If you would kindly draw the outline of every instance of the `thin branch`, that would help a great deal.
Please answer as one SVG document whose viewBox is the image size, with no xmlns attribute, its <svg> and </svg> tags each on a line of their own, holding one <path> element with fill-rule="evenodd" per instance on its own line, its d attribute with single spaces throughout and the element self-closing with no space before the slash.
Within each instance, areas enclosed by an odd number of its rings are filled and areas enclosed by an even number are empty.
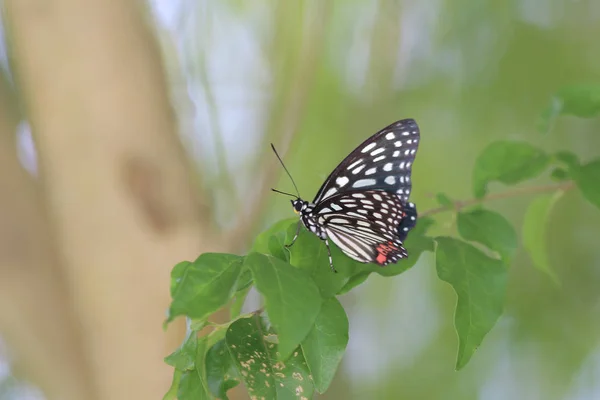
<svg viewBox="0 0 600 400">
<path fill-rule="evenodd" d="M 573 189 L 575 186 L 574 182 L 570 181 L 556 184 L 551 184 L 538 186 L 522 187 L 507 191 L 490 195 L 480 198 L 475 198 L 453 202 L 453 206 L 443 206 L 431 209 L 419 214 L 422 217 L 436 214 L 447 211 L 459 211 L 464 208 L 486 202 L 503 199 L 515 197 L 523 195 L 552 192 L 560 190 L 567 191 Z"/>
</svg>

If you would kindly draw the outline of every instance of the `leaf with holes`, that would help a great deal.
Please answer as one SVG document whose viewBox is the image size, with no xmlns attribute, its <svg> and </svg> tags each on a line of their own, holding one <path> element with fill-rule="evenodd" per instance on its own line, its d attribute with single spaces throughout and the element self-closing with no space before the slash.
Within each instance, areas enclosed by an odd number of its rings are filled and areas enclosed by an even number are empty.
<svg viewBox="0 0 600 400">
<path fill-rule="evenodd" d="M 436 267 L 439 278 L 453 286 L 458 298 L 455 316 L 455 325 L 459 339 L 459 348 L 457 358 L 456 368 L 460 369 L 466 365 L 487 334 L 495 324 L 498 318 L 502 314 L 507 282 L 507 269 L 501 261 L 490 258 L 472 245 L 459 240 L 447 237 L 437 237 Z"/>
<path fill-rule="evenodd" d="M 348 332 L 349 326 L 346 314 L 342 306 L 337 299 L 332 298 L 324 301 L 319 315 L 313 327 L 308 335 L 302 343 L 302 349 L 313 379 L 316 388 L 318 392 L 323 393 L 326 391 L 334 377 L 345 351 L 348 341 Z"/>
<path fill-rule="evenodd" d="M 251 398 L 260 398 L 281 400 L 286 399 L 297 399 L 302 397 L 309 399 L 313 397 L 314 388 L 307 365 L 302 352 L 299 348 L 294 351 L 287 360 L 283 361 L 278 356 L 277 336 L 269 333 L 258 315 L 254 315 L 249 318 L 242 318 L 231 324 L 226 335 L 226 343 L 234 361 L 236 367 L 246 387 Z"/>
<path fill-rule="evenodd" d="M 523 239 L 523 243 L 531 258 L 536 268 L 546 273 L 558 284 L 558 279 L 555 274 L 550 265 L 546 244 L 546 229 L 550 213 L 554 205 L 564 192 L 560 191 L 553 194 L 540 195 L 531 202 L 525 214 L 522 230 Z"/>
<path fill-rule="evenodd" d="M 230 254 L 204 253 L 192 263 L 187 262 L 178 264 L 172 273 L 172 284 L 171 288 L 172 300 L 167 321 L 172 321 L 177 315 L 185 315 L 191 318 L 200 320 L 204 319 L 225 305 L 233 296 L 237 287 L 238 279 L 242 270 L 243 257 Z"/>
<path fill-rule="evenodd" d="M 517 248 L 517 236 L 515 231 L 511 224 L 501 214 L 485 209 L 476 209 L 471 211 L 458 213 L 457 222 L 458 233 L 466 240 L 480 243 L 492 250 L 497 252 L 506 264 L 510 263 L 514 255 Z"/>
<path fill-rule="evenodd" d="M 228 399 L 226 392 L 236 386 L 240 383 L 240 378 L 230 353 L 226 344 L 226 340 L 222 339 L 213 345 L 206 353 L 206 367 L 207 385 L 212 395 L 218 398 L 226 400 Z"/>
<path fill-rule="evenodd" d="M 282 360 L 286 360 L 306 336 L 312 327 L 321 307 L 322 299 L 319 290 L 314 281 L 306 272 L 274 257 L 252 252 L 246 258 L 245 265 L 249 267 L 253 274 L 256 287 L 265 300 L 265 305 L 270 320 L 279 336 L 279 344 Z"/>
<path fill-rule="evenodd" d="M 578 168 L 573 173 L 574 179 L 576 184 L 585 198 L 591 203 L 600 209 L 600 159 L 597 159 Z"/>
<path fill-rule="evenodd" d="M 497 141 L 485 148 L 476 161 L 473 173 L 473 188 L 475 197 L 480 198 L 484 196 L 487 192 L 487 187 L 490 182 L 497 181 L 506 184 L 515 184 L 536 177 L 544 171 L 549 163 L 550 157 L 541 150 L 525 142 L 501 141 Z"/>
<path fill-rule="evenodd" d="M 548 105 L 542 113 L 538 125 L 538 129 L 544 133 L 549 132 L 556 118 L 561 115 L 571 115 L 584 118 L 591 118 L 600 115 L 600 85 L 594 84 L 586 84 L 582 85 L 572 85 L 561 88 L 551 99 Z"/>
</svg>

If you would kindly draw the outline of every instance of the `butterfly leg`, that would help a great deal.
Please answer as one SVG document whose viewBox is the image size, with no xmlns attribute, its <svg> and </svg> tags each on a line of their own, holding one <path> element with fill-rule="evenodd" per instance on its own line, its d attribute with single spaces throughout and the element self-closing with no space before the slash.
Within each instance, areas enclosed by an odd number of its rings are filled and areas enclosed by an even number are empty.
<svg viewBox="0 0 600 400">
<path fill-rule="evenodd" d="M 338 272 L 333 265 L 333 263 L 330 248 L 329 244 L 328 239 L 326 236 L 324 240 L 328 253 L 329 261 L 331 270 L 335 273 L 337 273 Z"/>
<path fill-rule="evenodd" d="M 296 232 L 294 237 L 293 238 L 291 243 L 284 246 L 287 248 L 291 247 L 295 242 L 299 235 L 300 230 L 302 221 L 301 218 L 298 222 Z"/>
</svg>

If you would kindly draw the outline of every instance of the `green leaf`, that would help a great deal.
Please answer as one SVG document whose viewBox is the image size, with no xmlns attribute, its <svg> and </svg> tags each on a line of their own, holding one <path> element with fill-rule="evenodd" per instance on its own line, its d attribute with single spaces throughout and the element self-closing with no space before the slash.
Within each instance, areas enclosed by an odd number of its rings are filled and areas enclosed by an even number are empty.
<svg viewBox="0 0 600 400">
<path fill-rule="evenodd" d="M 255 252 L 274 256 L 284 261 L 289 261 L 289 252 L 284 245 L 290 243 L 286 241 L 288 230 L 293 226 L 294 231 L 298 222 L 298 218 L 289 218 L 277 222 L 260 234 L 257 237 L 252 247 L 251 252 Z"/>
<path fill-rule="evenodd" d="M 195 364 L 196 368 L 192 370 L 188 370 L 182 373 L 177 394 L 177 400 L 211 400 L 204 375 L 204 359 L 206 351 L 206 337 L 198 338 L 197 345 L 196 361 Z"/>
<path fill-rule="evenodd" d="M 454 207 L 454 203 L 448 196 L 443 193 L 439 193 L 436 195 L 436 199 L 440 205 L 445 207 L 452 208 Z"/>
<path fill-rule="evenodd" d="M 192 263 L 188 261 L 184 261 L 179 263 L 174 266 L 171 273 L 170 292 L 171 296 L 174 296 L 175 293 L 180 281 L 184 274 L 186 270 Z"/>
<path fill-rule="evenodd" d="M 232 303 L 230 307 L 230 318 L 233 319 L 237 318 L 240 314 L 244 304 L 247 296 L 251 288 L 251 286 L 246 287 L 246 288 L 236 292 Z"/>
<path fill-rule="evenodd" d="M 456 368 L 460 369 L 466 365 L 486 335 L 492 328 L 502 313 L 506 289 L 507 277 L 507 270 L 503 262 L 491 258 L 470 244 L 448 237 L 437 237 L 436 267 L 439 278 L 453 286 L 458 298 L 455 316 L 455 325 L 459 339 L 459 348 L 457 358 Z"/>
<path fill-rule="evenodd" d="M 361 268 L 362 265 L 344 254 L 337 246 L 330 241 L 331 252 L 334 265 L 338 273 L 333 273 L 330 268 L 327 250 L 324 242 L 315 235 L 307 230 L 303 227 L 299 236 L 295 243 L 290 249 L 290 263 L 296 267 L 306 272 L 314 281 L 317 285 L 323 298 L 332 297 L 348 282 L 350 276 L 354 274 L 357 268 Z M 295 230 L 290 230 L 287 235 L 292 235 Z"/>
<path fill-rule="evenodd" d="M 321 393 L 325 392 L 333 379 L 344 354 L 348 341 L 348 337 L 349 323 L 345 312 L 339 301 L 335 297 L 324 301 L 321 310 L 313 327 L 308 335 L 302 343 L 302 350 L 311 373 L 317 391 Z"/>
<path fill-rule="evenodd" d="M 252 272 L 247 269 L 242 269 L 242 272 L 241 272 L 237 282 L 235 291 L 237 292 L 242 291 L 248 288 L 252 285 L 253 281 L 252 274 L 250 273 Z"/>
<path fill-rule="evenodd" d="M 597 159 L 580 167 L 573 172 L 575 182 L 583 195 L 588 201 L 600 209 L 600 159 Z"/>
<path fill-rule="evenodd" d="M 226 342 L 233 359 L 251 398 L 260 398 L 282 400 L 304 398 L 308 399 L 312 398 L 314 389 L 306 362 L 300 349 L 295 350 L 288 360 L 282 362 L 277 355 L 277 336 L 269 334 L 258 315 L 254 315 L 249 318 L 242 318 L 231 324 L 226 335 Z"/>
<path fill-rule="evenodd" d="M 517 249 L 517 235 L 511 224 L 501 214 L 485 209 L 476 209 L 471 211 L 458 213 L 457 222 L 458 233 L 466 240 L 480 243 L 499 254 L 501 258 L 506 264 L 510 263 Z"/>
<path fill-rule="evenodd" d="M 251 253 L 246 258 L 245 265 L 249 267 L 253 274 L 256 287 L 265 300 L 265 306 L 271 322 L 279 335 L 279 346 L 283 361 L 287 358 L 308 334 L 320 310 L 322 299 L 318 288 L 313 280 L 303 271 L 277 258 L 256 253 Z"/>
<path fill-rule="evenodd" d="M 573 169 L 579 167 L 580 163 L 579 159 L 577 155 L 571 152 L 567 151 L 558 151 L 554 156 L 554 158 L 566 165 L 569 169 Z"/>
<path fill-rule="evenodd" d="M 233 360 L 229 352 L 225 339 L 222 339 L 211 347 L 206 354 L 206 367 L 207 385 L 212 395 L 218 398 L 226 400 L 228 399 L 226 394 L 228 390 L 236 386 L 240 383 L 239 376 Z"/>
<path fill-rule="evenodd" d="M 174 372 L 172 382 L 170 387 L 166 394 L 164 395 L 162 400 L 177 400 L 177 394 L 179 387 L 180 380 L 182 375 L 182 371 L 175 369 L 174 368 Z"/>
<path fill-rule="evenodd" d="M 541 150 L 525 142 L 501 141 L 491 143 L 488 147 L 487 146 L 476 160 L 473 175 L 473 188 L 475 197 L 480 198 L 484 196 L 487 192 L 487 185 L 493 181 L 498 181 L 505 184 L 515 184 L 525 180 L 533 178 L 537 176 L 545 170 L 549 163 L 550 157 Z"/>
<path fill-rule="evenodd" d="M 164 359 L 165 363 L 181 371 L 186 371 L 195 369 L 195 362 L 197 354 L 197 331 L 188 330 L 186 337 L 180 347 Z"/>
<path fill-rule="evenodd" d="M 359 264 L 355 269 L 355 273 L 339 291 L 338 294 L 346 293 L 353 288 L 364 282 L 373 271 L 382 276 L 395 276 L 401 274 L 415 265 L 423 252 L 427 251 L 434 252 L 434 243 L 433 239 L 424 235 L 430 226 L 434 224 L 434 220 L 428 217 L 418 218 L 416 227 L 412 229 L 407 238 L 404 245 L 408 253 L 408 258 L 403 259 L 394 264 L 383 267 L 373 264 Z"/>
<path fill-rule="evenodd" d="M 416 264 L 423 253 L 427 251 L 434 252 L 434 242 L 431 237 L 420 235 L 416 232 L 411 231 L 408 236 L 404 244 L 405 247 L 408 253 L 408 257 L 399 261 L 395 264 L 391 264 L 383 268 L 376 265 L 370 267 L 378 274 L 382 276 L 395 276 L 406 271 L 411 268 Z"/>
<path fill-rule="evenodd" d="M 371 273 L 371 271 L 364 271 L 356 274 L 351 277 L 345 285 L 341 288 L 337 294 L 340 295 L 347 293 L 355 287 L 358 286 L 363 283 L 367 280 Z"/>
<path fill-rule="evenodd" d="M 553 194 L 540 195 L 531 202 L 525 214 L 522 228 L 523 242 L 525 248 L 528 252 L 536 268 L 546 273 L 553 279 L 555 283 L 558 283 L 558 279 L 551 267 L 548 257 L 546 245 L 546 232 L 548 219 L 552 208 L 558 199 L 562 196 L 564 192 L 560 191 Z"/>
<path fill-rule="evenodd" d="M 223 306 L 233 297 L 243 264 L 243 257 L 230 254 L 204 253 L 192 263 L 186 263 L 184 267 L 178 264 L 172 275 L 172 279 L 175 283 L 172 290 L 172 302 L 170 307 L 167 321 L 172 321 L 177 315 L 185 315 L 191 318 L 201 320 L 206 318 Z"/>
<path fill-rule="evenodd" d="M 551 175 L 550 174 L 551 179 L 557 182 L 561 182 L 570 179 L 570 175 L 568 171 L 562 168 L 554 168 L 556 169 L 552 170 Z"/>
<path fill-rule="evenodd" d="M 563 87 L 552 97 L 549 104 L 542 112 L 538 128 L 542 132 L 548 132 L 551 128 L 556 118 L 560 115 L 571 115 L 584 118 L 589 118 L 597 116 L 600 112 L 600 85 L 594 84 L 586 84 L 584 85 L 574 85 Z"/>
</svg>

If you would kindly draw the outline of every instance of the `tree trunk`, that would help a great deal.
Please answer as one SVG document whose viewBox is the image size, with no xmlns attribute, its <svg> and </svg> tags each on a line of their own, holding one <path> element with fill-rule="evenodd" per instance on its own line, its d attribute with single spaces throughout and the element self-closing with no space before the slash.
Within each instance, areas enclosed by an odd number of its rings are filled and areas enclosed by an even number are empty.
<svg viewBox="0 0 600 400">
<path fill-rule="evenodd" d="M 60 326 L 68 337 L 83 338 L 83 353 L 73 366 L 86 359 L 94 383 L 83 398 L 89 399 L 92 392 L 102 399 L 159 399 L 169 387 L 172 369 L 163 363 L 163 357 L 179 345 L 181 331 L 164 333 L 161 328 L 169 301 L 168 285 L 170 268 L 178 261 L 195 258 L 203 251 L 220 249 L 208 230 L 177 133 L 176 121 L 170 103 L 163 69 L 155 39 L 144 18 L 143 2 L 133 0 L 5 0 L 5 8 L 12 49 L 13 65 L 37 146 L 42 195 L 50 222 L 50 230 L 60 262 L 61 273 L 43 282 L 55 296 L 61 295 L 59 276 L 63 277 L 81 331 L 71 332 L 72 325 Z M 59 299 L 46 305 L 47 317 L 68 312 Z M 77 375 L 61 377 L 48 371 L 64 385 L 77 385 Z"/>
</svg>

